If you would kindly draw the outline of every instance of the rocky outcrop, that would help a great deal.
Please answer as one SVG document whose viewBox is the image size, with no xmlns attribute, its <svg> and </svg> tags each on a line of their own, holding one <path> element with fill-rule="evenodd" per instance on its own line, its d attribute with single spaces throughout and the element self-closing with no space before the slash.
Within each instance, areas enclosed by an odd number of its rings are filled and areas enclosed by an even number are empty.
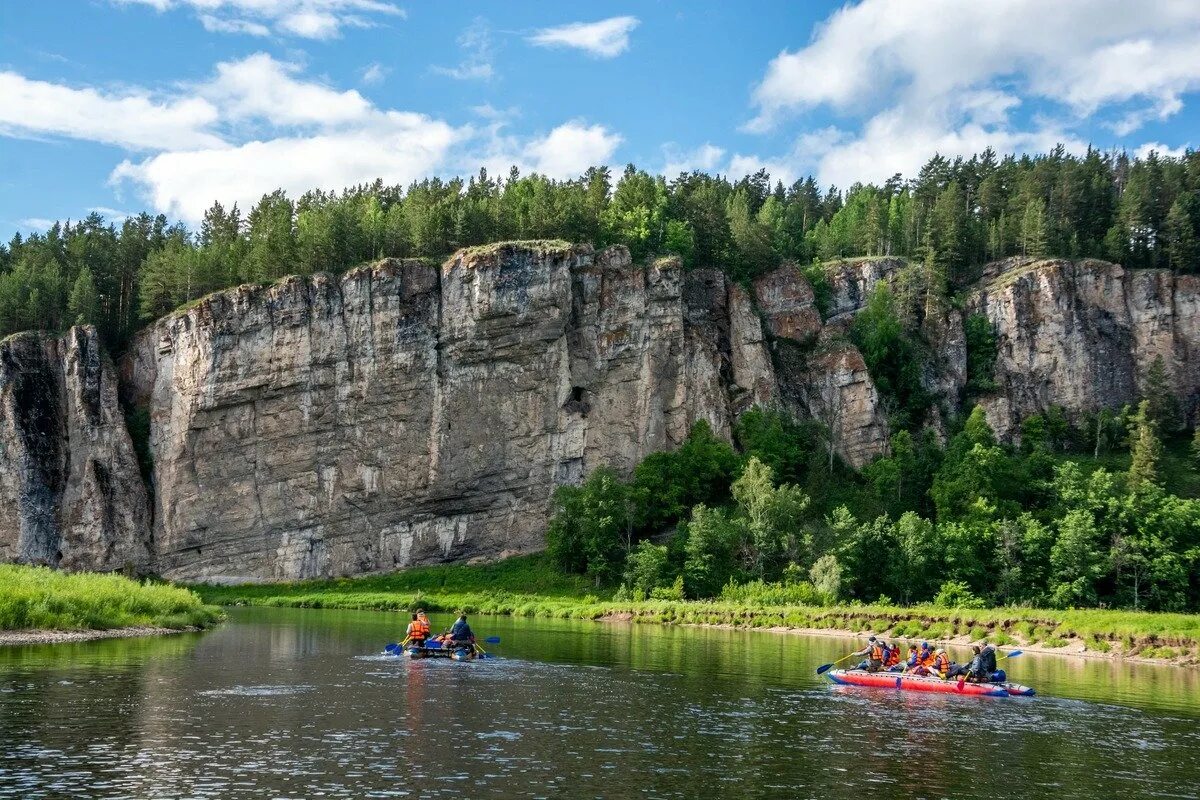
<svg viewBox="0 0 1200 800">
<path fill-rule="evenodd" d="M 847 340 L 837 337 L 821 345 L 812 355 L 800 381 L 803 399 L 813 415 L 831 435 L 830 441 L 836 452 L 851 466 L 860 468 L 888 452 L 890 433 L 878 392 L 859 349 Z"/>
<path fill-rule="evenodd" d="M 969 311 L 986 314 L 997 332 L 998 344 L 995 378 L 999 390 L 982 401 L 990 423 L 1002 438 L 1012 438 L 1024 418 L 1058 405 L 1073 416 L 1136 401 L 1143 393 L 1146 372 L 1157 357 L 1161 357 L 1169 380 L 1187 408 L 1195 408 L 1200 387 L 1200 276 L 1173 274 L 1164 270 L 1128 270 L 1104 261 L 1014 260 L 989 268 L 985 284 L 970 298 Z"/>
<path fill-rule="evenodd" d="M 894 278 L 908 263 L 903 259 L 891 257 L 869 257 L 835 261 L 826 265 L 825 271 L 831 290 L 830 306 L 827 310 L 828 316 L 832 319 L 855 313 L 865 305 L 876 285 Z"/>
<path fill-rule="evenodd" d="M 33 332 L 12 336 L 0 343 L 0 495 L 7 513 L 0 515 L 0 561 L 17 561 L 78 570 L 145 570 L 149 556 L 150 516 L 146 492 L 118 400 L 116 374 L 92 327 L 80 326 L 59 337 Z"/>
<path fill-rule="evenodd" d="M 246 287 L 216 295 L 143 331 L 125 364 L 131 400 L 151 408 L 151 447 L 155 461 L 155 568 L 168 577 L 191 580 L 277 580 L 362 573 L 433 562 L 540 549 L 554 489 L 606 464 L 627 473 L 645 454 L 679 445 L 694 422 L 702 419 L 727 438 L 738 410 L 772 397 L 775 385 L 761 324 L 745 293 L 714 271 L 684 272 L 675 260 L 633 266 L 624 247 L 595 253 L 588 246 L 508 245 L 460 252 L 439 269 L 419 262 L 386 261 L 341 277 L 294 278 L 268 288 Z"/>
</svg>

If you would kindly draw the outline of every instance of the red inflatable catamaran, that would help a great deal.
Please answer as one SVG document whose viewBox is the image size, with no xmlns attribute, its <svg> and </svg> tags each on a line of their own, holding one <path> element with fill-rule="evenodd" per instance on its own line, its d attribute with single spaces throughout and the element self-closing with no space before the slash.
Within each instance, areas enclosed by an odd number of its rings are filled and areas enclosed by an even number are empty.
<svg viewBox="0 0 1200 800">
<path fill-rule="evenodd" d="M 830 670 L 824 674 L 836 684 L 892 689 L 984 696 L 1031 696 L 1035 691 L 1029 687 L 1009 682 L 1001 683 L 984 683 L 960 682 L 955 679 L 945 680 L 930 676 L 920 676 L 909 673 L 877 672 L 869 672 L 861 670 Z"/>
</svg>

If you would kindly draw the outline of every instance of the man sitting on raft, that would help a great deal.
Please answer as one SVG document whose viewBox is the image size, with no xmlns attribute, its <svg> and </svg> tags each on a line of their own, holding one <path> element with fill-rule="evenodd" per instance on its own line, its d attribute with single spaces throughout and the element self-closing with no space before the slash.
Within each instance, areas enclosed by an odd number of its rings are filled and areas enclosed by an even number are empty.
<svg viewBox="0 0 1200 800">
<path fill-rule="evenodd" d="M 878 640 L 876 636 L 870 636 L 866 647 L 859 651 L 854 652 L 852 656 L 867 656 L 856 668 L 861 670 L 865 670 L 871 672 L 878 672 L 883 668 L 884 664 L 885 649 L 882 641 Z"/>
<path fill-rule="evenodd" d="M 439 635 L 436 639 L 444 643 L 474 643 L 475 638 L 464 613 L 460 615 L 448 633 Z"/>
</svg>

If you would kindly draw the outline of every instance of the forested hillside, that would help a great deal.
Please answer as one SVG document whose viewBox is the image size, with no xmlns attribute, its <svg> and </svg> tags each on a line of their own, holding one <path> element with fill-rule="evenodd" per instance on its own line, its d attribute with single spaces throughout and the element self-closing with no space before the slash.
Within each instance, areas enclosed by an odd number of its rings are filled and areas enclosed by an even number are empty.
<svg viewBox="0 0 1200 800">
<path fill-rule="evenodd" d="M 576 180 L 558 181 L 513 173 L 501 181 L 483 172 L 467 180 L 429 179 L 405 188 L 377 183 L 333 192 L 314 190 L 296 199 L 274 191 L 249 210 L 214 203 L 197 230 L 145 213 L 111 225 L 96 213 L 0 247 L 0 335 L 30 328 L 60 329 L 81 320 L 95 323 L 109 346 L 119 348 L 133 331 L 155 317 L 214 290 L 246 282 L 270 281 L 285 275 L 339 270 L 380 256 L 442 257 L 460 247 L 512 239 L 551 238 L 628 246 L 636 259 L 665 251 L 681 255 L 686 266 L 719 267 L 738 279 L 755 276 L 786 259 L 801 263 L 855 255 L 901 255 L 921 261 L 926 290 L 942 294 L 971 277 L 971 266 L 1012 254 L 1103 257 L 1130 267 L 1169 267 L 1178 271 L 1200 270 L 1200 155 L 1135 157 L 1092 150 L 1078 157 L 1059 148 L 1042 156 L 999 156 L 990 150 L 969 159 L 934 157 L 910 180 L 898 175 L 880 185 L 820 188 L 811 177 L 786 186 L 762 172 L 736 180 L 694 172 L 667 179 L 628 166 L 616 180 L 607 168 L 593 168 Z"/>
</svg>

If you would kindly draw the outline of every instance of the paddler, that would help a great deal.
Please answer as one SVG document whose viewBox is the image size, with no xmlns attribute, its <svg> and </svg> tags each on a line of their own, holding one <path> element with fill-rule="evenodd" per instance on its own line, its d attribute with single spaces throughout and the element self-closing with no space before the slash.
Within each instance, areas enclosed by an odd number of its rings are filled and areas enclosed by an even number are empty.
<svg viewBox="0 0 1200 800">
<path fill-rule="evenodd" d="M 425 611 L 419 608 L 416 615 L 420 628 L 421 640 L 423 645 L 425 640 L 429 638 L 431 631 L 431 626 Z"/>
<path fill-rule="evenodd" d="M 420 647 L 424 646 L 426 635 L 423 631 L 418 614 L 414 613 L 411 617 L 411 620 L 406 629 L 405 643 L 414 645 Z"/>
<path fill-rule="evenodd" d="M 871 672 L 878 672 L 883 668 L 884 652 L 883 642 L 874 636 L 870 636 L 866 647 L 859 651 L 852 653 L 853 656 L 867 656 L 856 668 L 861 670 L 865 670 Z"/>
<path fill-rule="evenodd" d="M 951 662 L 944 649 L 939 647 L 935 652 L 933 664 L 931 669 L 934 674 L 943 679 L 947 678 L 952 668 Z"/>
<path fill-rule="evenodd" d="M 972 660 L 966 665 L 955 665 L 949 671 L 947 676 L 951 678 L 963 676 L 968 680 L 976 682 L 984 679 L 983 667 L 981 653 L 981 649 L 979 645 L 972 646 L 973 655 Z"/>
<path fill-rule="evenodd" d="M 917 643 L 910 643 L 908 656 L 902 667 L 898 666 L 892 670 L 901 669 L 905 672 L 912 672 L 921 666 L 921 651 Z"/>
<path fill-rule="evenodd" d="M 888 647 L 886 651 L 886 656 L 884 661 L 885 667 L 888 671 L 896 671 L 901 669 L 900 663 L 901 659 L 900 655 L 901 645 L 897 642 Z"/>
<path fill-rule="evenodd" d="M 979 679 L 989 682 L 993 682 L 993 677 L 998 669 L 996 649 L 985 640 L 981 644 L 981 668 L 983 671 Z"/>
<path fill-rule="evenodd" d="M 450 630 L 450 639 L 456 642 L 469 642 L 474 643 L 475 637 L 467 621 L 466 613 L 462 613 L 459 617 Z"/>
</svg>

